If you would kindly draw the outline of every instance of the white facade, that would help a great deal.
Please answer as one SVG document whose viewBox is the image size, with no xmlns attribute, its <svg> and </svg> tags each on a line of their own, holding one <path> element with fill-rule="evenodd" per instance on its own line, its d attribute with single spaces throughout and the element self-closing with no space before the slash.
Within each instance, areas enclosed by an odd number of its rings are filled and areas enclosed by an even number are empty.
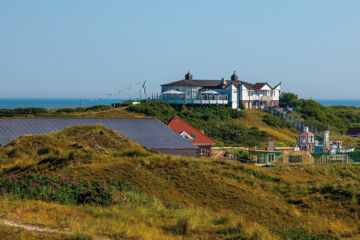
<svg viewBox="0 0 360 240">
<path fill-rule="evenodd" d="M 231 104 L 232 109 L 239 109 L 243 107 L 246 109 L 259 109 L 278 106 L 280 93 L 280 84 L 273 88 L 267 83 L 261 83 L 251 84 L 246 82 L 240 81 L 235 73 L 231 76 L 231 80 L 193 80 L 192 75 L 188 72 L 184 80 L 162 85 L 161 88 L 162 93 L 171 90 L 175 90 L 184 94 L 180 96 L 166 96 L 160 95 L 160 99 L 168 102 L 172 104 Z M 211 90 L 218 92 L 218 95 L 211 94 L 207 95 L 202 94 L 202 91 Z"/>
</svg>

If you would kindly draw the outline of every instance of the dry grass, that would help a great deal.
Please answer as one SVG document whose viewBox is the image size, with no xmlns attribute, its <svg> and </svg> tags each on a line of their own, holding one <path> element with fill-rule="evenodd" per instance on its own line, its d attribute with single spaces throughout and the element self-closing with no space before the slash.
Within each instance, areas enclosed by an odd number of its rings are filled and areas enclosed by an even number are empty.
<svg viewBox="0 0 360 240">
<path fill-rule="evenodd" d="M 94 118 L 143 118 L 147 117 L 143 114 L 141 114 L 139 113 L 126 111 L 126 107 L 122 107 L 120 108 L 114 108 L 109 110 L 97 112 L 94 112 L 79 114 L 79 117 Z"/>
<path fill-rule="evenodd" d="M 334 132 L 331 132 L 330 137 L 331 140 L 338 141 L 342 141 L 343 143 L 343 147 L 346 148 L 352 148 L 352 147 L 360 145 L 360 137 L 351 137 L 344 135 L 338 134 Z"/>
<path fill-rule="evenodd" d="M 259 128 L 259 130 L 267 132 L 270 137 L 271 140 L 275 141 L 277 145 L 281 146 L 285 146 L 294 145 L 296 142 L 297 136 L 297 132 L 295 132 L 287 128 L 278 128 L 270 126 L 263 122 L 263 118 L 267 113 L 260 111 L 245 111 L 244 113 L 244 117 L 237 120 L 243 123 L 247 126 L 249 127 L 253 127 L 254 126 Z"/>
<path fill-rule="evenodd" d="M 272 228 L 288 228 L 292 226 L 308 227 L 312 234 L 324 233 L 343 238 L 353 238 L 359 234 L 360 214 L 360 166 L 354 165 L 315 166 L 315 165 L 280 166 L 269 168 L 262 168 L 229 161 L 216 161 L 212 159 L 169 156 L 149 152 L 118 134 L 101 126 L 94 127 L 75 127 L 56 133 L 45 136 L 27 137 L 20 138 L 0 151 L 0 163 L 9 165 L 7 169 L 3 170 L 2 175 L 17 174 L 35 172 L 39 174 L 72 176 L 76 178 L 101 179 L 111 178 L 126 179 L 138 187 L 143 187 L 154 202 L 151 206 L 121 204 L 109 207 L 77 206 L 67 206 L 30 200 L 23 201 L 4 197 L 0 199 L 1 218 L 29 223 L 66 231 L 74 235 L 96 236 L 106 239 L 182 239 L 181 229 L 188 229 L 185 239 L 249 239 L 260 234 L 262 239 L 278 239 L 270 232 Z M 189 208 L 175 211 L 164 208 L 157 199 L 175 201 L 188 204 Z M 44 159 L 57 156 L 56 150 L 60 151 L 59 156 L 68 156 L 70 152 L 74 152 L 74 157 L 63 162 L 52 160 L 44 163 Z M 37 154 L 43 147 L 52 149 L 47 154 Z M 138 151 L 138 156 L 126 155 L 130 151 Z M 14 149 L 16 153 L 11 158 L 7 155 Z M 16 168 L 8 168 L 17 164 Z"/>
</svg>

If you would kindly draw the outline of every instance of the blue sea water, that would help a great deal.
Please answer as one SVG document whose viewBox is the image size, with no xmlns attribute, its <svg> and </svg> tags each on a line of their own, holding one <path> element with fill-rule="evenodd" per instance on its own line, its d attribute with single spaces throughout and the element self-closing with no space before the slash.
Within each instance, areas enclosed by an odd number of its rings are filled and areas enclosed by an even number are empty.
<svg viewBox="0 0 360 240">
<path fill-rule="evenodd" d="M 360 107 L 360 99 L 358 100 L 340 100 L 324 99 L 319 100 L 321 99 L 316 100 L 316 99 L 314 100 L 321 104 L 325 106 L 351 106 Z"/>
<path fill-rule="evenodd" d="M 0 109 L 13 109 L 17 108 L 36 107 L 44 108 L 49 109 L 59 108 L 74 107 L 82 107 L 100 105 L 110 105 L 113 103 L 118 103 L 123 101 L 126 99 L 73 99 L 69 98 L 65 99 L 28 99 L 14 98 L 12 99 L 0 99 Z"/>
</svg>

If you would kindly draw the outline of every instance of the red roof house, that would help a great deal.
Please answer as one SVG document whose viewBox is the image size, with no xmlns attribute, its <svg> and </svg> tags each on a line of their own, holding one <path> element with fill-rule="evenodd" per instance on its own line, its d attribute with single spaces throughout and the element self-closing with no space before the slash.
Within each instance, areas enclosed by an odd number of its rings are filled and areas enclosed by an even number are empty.
<svg viewBox="0 0 360 240">
<path fill-rule="evenodd" d="M 313 133 L 309 131 L 309 129 L 310 128 L 306 127 L 304 128 L 304 132 L 300 133 L 298 139 L 298 143 L 300 147 L 301 150 L 306 150 L 311 152 L 315 150 L 315 137 Z"/>
<path fill-rule="evenodd" d="M 190 142 L 199 147 L 201 156 L 208 156 L 208 157 L 212 156 L 212 146 L 216 144 L 216 142 L 211 138 L 206 135 L 201 131 L 195 128 L 178 117 L 176 116 L 171 120 L 169 121 L 168 126 L 169 127 L 173 130 L 178 133 Z"/>
</svg>

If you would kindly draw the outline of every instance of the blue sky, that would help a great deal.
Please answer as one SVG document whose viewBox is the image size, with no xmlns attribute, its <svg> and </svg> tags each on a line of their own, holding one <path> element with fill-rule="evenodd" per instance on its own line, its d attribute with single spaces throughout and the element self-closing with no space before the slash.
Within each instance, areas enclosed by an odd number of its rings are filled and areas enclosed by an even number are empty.
<svg viewBox="0 0 360 240">
<path fill-rule="evenodd" d="M 282 83 L 282 90 L 296 92 L 300 97 L 319 99 L 360 99 L 360 1 L 354 0 L 340 1 L 324 0 L 274 1 L 226 0 L 220 1 L 200 0 L 184 1 L 176 0 L 148 1 L 130 0 L 126 1 L 114 0 L 65 0 L 59 1 L 37 0 L 0 0 L 0 98 L 31 97 L 29 98 L 52 97 L 98 98 L 121 90 L 121 94 L 112 97 L 138 97 L 138 87 L 135 83 L 146 80 L 149 94 L 159 92 L 160 84 L 182 79 L 189 69 L 195 78 L 212 79 L 229 78 L 233 71 L 237 71 L 240 79 L 250 82 L 268 82 L 272 84 Z M 131 90 L 124 90 L 131 85 Z"/>
</svg>

